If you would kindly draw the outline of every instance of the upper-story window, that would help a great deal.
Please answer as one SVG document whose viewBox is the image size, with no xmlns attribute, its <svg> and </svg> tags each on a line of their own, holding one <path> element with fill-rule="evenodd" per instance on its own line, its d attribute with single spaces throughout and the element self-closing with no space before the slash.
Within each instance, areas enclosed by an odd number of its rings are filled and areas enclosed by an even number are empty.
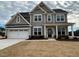
<svg viewBox="0 0 79 59">
<path fill-rule="evenodd" d="M 61 21 L 64 21 L 64 17 L 65 19 L 64 15 L 61 15 Z"/>
<path fill-rule="evenodd" d="M 64 22 L 65 21 L 65 17 L 64 14 L 59 14 L 55 17 L 57 18 L 56 21 L 57 22 Z"/>
<path fill-rule="evenodd" d="M 47 14 L 47 21 L 50 22 L 52 21 L 52 17 L 50 13 L 48 16 Z"/>
<path fill-rule="evenodd" d="M 60 15 L 57 15 L 57 21 L 60 21 Z"/>
<path fill-rule="evenodd" d="M 42 15 L 40 14 L 35 14 L 34 17 L 34 21 L 41 21 L 42 19 Z"/>
</svg>

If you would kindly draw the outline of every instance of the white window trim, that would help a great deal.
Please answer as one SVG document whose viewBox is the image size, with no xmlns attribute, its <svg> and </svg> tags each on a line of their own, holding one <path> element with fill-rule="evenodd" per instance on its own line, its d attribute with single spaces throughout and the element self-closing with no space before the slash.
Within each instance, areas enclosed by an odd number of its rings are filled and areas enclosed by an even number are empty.
<svg viewBox="0 0 79 59">
<path fill-rule="evenodd" d="M 20 23 L 20 18 L 21 17 L 17 16 L 16 23 Z M 19 21 L 18 22 L 18 20 L 19 20 Z"/>
<path fill-rule="evenodd" d="M 34 14 L 33 19 L 34 22 L 41 22 L 42 20 L 42 14 Z M 39 20 L 35 21 L 35 16 L 38 16 L 41 15 L 41 21 L 37 21 Z"/>
<path fill-rule="evenodd" d="M 56 22 L 61 22 L 65 22 L 65 16 L 64 14 L 57 14 L 56 17 Z M 60 17 L 60 21 L 57 21 L 57 16 L 59 15 Z M 64 16 L 64 20 L 62 21 L 61 20 L 61 15 L 63 15 Z"/>
<path fill-rule="evenodd" d="M 52 16 L 53 15 L 49 14 L 47 16 L 47 22 L 53 22 L 52 21 Z M 51 20 L 50 21 L 48 20 L 48 16 L 50 16 Z"/>
<path fill-rule="evenodd" d="M 41 28 L 41 36 L 43 34 L 42 31 L 42 26 L 34 26 L 33 29 L 33 36 L 34 34 L 34 28 Z M 39 36 L 38 34 L 36 35 Z M 38 30 L 36 31 L 38 32 Z"/>
</svg>

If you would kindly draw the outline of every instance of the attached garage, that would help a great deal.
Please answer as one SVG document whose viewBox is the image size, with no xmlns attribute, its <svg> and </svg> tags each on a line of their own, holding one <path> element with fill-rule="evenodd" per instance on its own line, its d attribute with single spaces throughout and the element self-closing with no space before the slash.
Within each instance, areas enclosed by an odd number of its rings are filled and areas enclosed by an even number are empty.
<svg viewBox="0 0 79 59">
<path fill-rule="evenodd" d="M 31 33 L 31 31 L 29 30 L 31 30 L 30 17 L 29 12 L 24 13 L 20 12 L 22 13 L 18 13 L 12 16 L 11 19 L 12 20 L 9 20 L 5 26 L 6 28 L 6 34 L 7 38 L 16 39 L 28 39 Z"/>
<path fill-rule="evenodd" d="M 7 32 L 7 38 L 20 39 L 28 39 L 30 34 L 30 33 L 29 29 L 8 29 Z"/>
</svg>

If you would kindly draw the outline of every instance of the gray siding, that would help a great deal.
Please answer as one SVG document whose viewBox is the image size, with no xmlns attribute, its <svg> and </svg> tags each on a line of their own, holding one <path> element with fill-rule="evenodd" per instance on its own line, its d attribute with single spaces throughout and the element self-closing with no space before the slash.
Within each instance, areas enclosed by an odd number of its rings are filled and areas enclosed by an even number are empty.
<svg viewBox="0 0 79 59">
<path fill-rule="evenodd" d="M 28 23 L 23 19 L 21 19 L 23 18 L 18 15 L 17 15 L 16 16 L 11 24 L 26 24 Z M 16 21 L 18 16 L 20 17 L 20 22 L 18 23 Z"/>
<path fill-rule="evenodd" d="M 16 15 L 13 17 L 11 19 L 6 25 L 14 25 L 12 24 L 17 25 L 17 24 L 20 25 L 24 25 L 22 24 L 27 25 L 29 24 L 21 17 L 21 16 L 17 14 L 17 15 Z M 20 22 L 18 24 L 17 22 L 18 18 L 17 20 L 18 15 L 20 18 Z"/>
<path fill-rule="evenodd" d="M 38 22 L 35 22 L 34 20 L 34 16 L 33 18 L 34 14 L 38 14 L 36 13 L 33 14 L 30 14 L 31 20 L 31 26 L 32 24 L 31 31 L 31 35 L 33 35 L 33 26 L 42 26 L 42 34 L 44 35 L 43 31 L 44 33 L 43 23 L 44 25 L 44 14 L 42 14 L 42 21 Z M 41 12 L 37 13 L 40 14 L 40 13 Z"/>
<path fill-rule="evenodd" d="M 38 6 L 30 13 L 38 13 L 36 14 L 40 13 L 44 13 L 44 11 L 42 11 Z"/>
<path fill-rule="evenodd" d="M 34 20 L 34 16 L 33 18 L 34 14 L 30 15 L 31 17 L 31 22 L 32 26 L 42 26 L 44 23 L 44 15 L 42 13 L 42 21 L 36 22 Z"/>
<path fill-rule="evenodd" d="M 30 22 L 32 26 L 31 29 L 31 35 L 33 35 L 33 27 L 36 26 L 42 26 L 42 32 L 44 36 L 44 24 L 47 24 L 58 23 L 56 22 L 56 14 L 58 13 L 52 13 L 54 12 L 48 13 L 50 12 L 46 13 L 37 6 L 33 9 L 33 10 L 30 15 L 30 18 L 31 22 Z M 35 22 L 34 19 L 34 14 L 42 14 L 42 21 L 38 22 Z M 50 14 L 52 15 L 52 22 L 48 22 L 47 19 L 47 15 Z M 54 28 L 54 32 L 56 30 L 55 27 L 56 26 L 52 26 L 50 27 L 49 25 L 47 28 L 46 26 L 46 30 L 48 28 Z M 43 4 L 41 7 L 46 11 L 48 10 L 47 7 L 46 8 Z M 65 14 L 65 22 L 64 23 L 68 22 L 67 21 L 67 14 Z M 63 23 L 61 22 L 57 22 L 59 23 Z M 61 14 L 61 13 L 60 12 L 60 14 Z M 63 12 L 63 14 L 64 14 L 64 13 Z M 68 30 L 67 29 L 67 31 L 68 31 Z"/>
<path fill-rule="evenodd" d="M 34 19 L 33 15 L 34 17 L 34 14 L 37 14 L 35 13 L 31 14 L 30 17 L 31 15 L 31 26 L 32 24 L 31 32 L 32 36 L 33 34 L 33 26 L 42 26 L 43 34 L 44 36 L 44 26 L 42 25 L 46 24 L 59 23 L 63 23 L 61 22 L 56 22 L 56 14 L 52 14 L 52 22 L 47 22 L 47 14 L 42 14 L 42 21 L 38 22 L 34 22 L 33 18 Z M 67 21 L 67 15 L 65 13 L 65 22 L 64 23 L 68 22 Z M 55 28 L 54 26 L 54 30 L 55 32 Z M 39 12 L 38 14 L 40 14 Z M 68 32 L 68 29 L 67 30 Z"/>
</svg>

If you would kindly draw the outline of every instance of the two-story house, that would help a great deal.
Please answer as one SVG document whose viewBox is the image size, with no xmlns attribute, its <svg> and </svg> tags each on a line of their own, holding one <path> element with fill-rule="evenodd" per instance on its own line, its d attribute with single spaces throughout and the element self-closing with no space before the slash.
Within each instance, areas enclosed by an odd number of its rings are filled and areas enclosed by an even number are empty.
<svg viewBox="0 0 79 59">
<path fill-rule="evenodd" d="M 54 38 L 52 37 L 58 38 L 58 36 L 64 36 L 62 35 L 67 36 L 68 34 L 68 26 L 71 26 L 72 32 L 72 36 L 74 36 L 73 29 L 73 27 L 74 23 L 68 23 L 67 20 L 67 16 L 68 12 L 64 10 L 60 9 L 51 9 L 43 2 L 39 3 L 33 10 L 30 11 L 32 12 L 19 12 L 12 16 L 10 21 L 6 24 L 6 34 L 7 38 L 21 38 L 28 39 L 30 37 L 34 37 L 32 38 L 36 37 L 40 37 L 43 38 L 41 37 L 48 38 Z"/>
</svg>

